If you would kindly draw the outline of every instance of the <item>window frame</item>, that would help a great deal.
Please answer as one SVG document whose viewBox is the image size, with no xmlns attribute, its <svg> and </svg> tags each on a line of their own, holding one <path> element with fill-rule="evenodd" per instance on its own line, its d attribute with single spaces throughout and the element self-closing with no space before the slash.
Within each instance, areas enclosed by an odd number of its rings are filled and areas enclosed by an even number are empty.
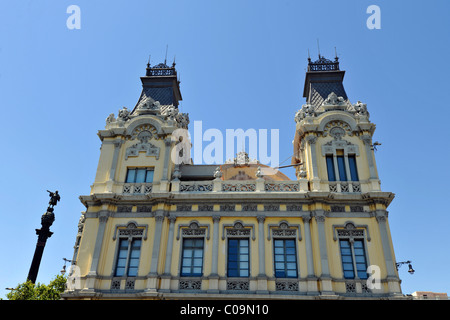
<svg viewBox="0 0 450 320">
<path fill-rule="evenodd" d="M 204 269 L 203 270 L 204 265 L 204 261 L 205 255 L 204 251 L 205 247 L 205 238 L 203 237 L 183 237 L 182 239 L 181 248 L 180 269 L 180 277 L 202 277 Z M 186 243 L 186 241 L 199 241 L 197 240 L 201 240 L 202 244 L 201 249 L 202 254 L 201 259 L 201 272 L 199 273 L 194 273 L 193 270 L 196 267 L 193 263 L 195 258 L 193 251 L 192 257 L 185 257 Z M 188 258 L 190 258 L 191 264 L 190 266 L 186 266 L 184 264 L 184 260 Z M 190 268 L 190 273 L 185 273 L 183 272 L 183 268 L 187 268 L 188 267 Z"/>
<path fill-rule="evenodd" d="M 298 251 L 297 249 L 296 238 L 273 237 L 273 260 L 274 274 L 275 278 L 298 278 L 299 273 L 298 262 Z M 289 276 L 288 271 L 294 270 L 287 268 L 288 263 L 294 263 L 291 261 L 289 261 L 287 257 L 289 255 L 295 257 L 294 265 L 295 263 L 295 275 Z M 287 251 L 286 241 L 292 241 L 294 250 L 294 254 L 288 254 Z M 283 269 L 284 274 L 282 275 L 277 274 L 277 270 L 282 270 L 277 268 L 277 263 L 284 263 L 284 271 Z M 276 248 L 283 248 L 283 252 L 284 253 L 280 254 L 276 253 Z M 276 257 L 281 255 L 283 256 L 283 262 L 278 262 Z M 278 241 L 282 241 L 283 245 L 282 247 L 276 245 Z"/>
<path fill-rule="evenodd" d="M 154 167 L 127 167 L 127 169 L 125 177 L 125 183 L 133 184 L 135 183 L 139 183 L 144 184 L 153 183 L 154 179 L 154 171 L 155 173 Z M 145 172 L 144 181 L 140 182 L 137 182 L 138 172 L 140 170 L 145 170 Z M 129 176 L 131 171 L 135 171 L 134 174 L 132 181 L 129 181 Z M 151 181 L 147 181 L 148 179 L 148 173 L 151 172 Z"/>
<path fill-rule="evenodd" d="M 115 260 L 115 264 L 113 270 L 113 277 L 137 277 L 138 275 L 141 258 L 141 256 L 143 241 L 142 237 L 120 237 L 117 246 L 117 251 Z M 130 265 L 132 258 L 133 249 L 133 245 L 136 241 L 140 242 L 137 261 L 137 267 L 131 267 Z M 122 274 L 118 274 L 119 260 L 124 258 L 121 257 L 121 252 L 126 252 L 125 263 L 124 267 L 119 267 L 124 269 Z M 136 269 L 135 274 L 130 274 L 130 269 Z M 126 246 L 121 245 L 126 241 Z"/>
<path fill-rule="evenodd" d="M 227 258 L 226 271 L 227 277 L 232 278 L 236 277 L 237 278 L 246 278 L 250 277 L 251 268 L 250 263 L 250 251 L 251 243 L 249 237 L 227 237 Z M 230 241 L 237 241 L 238 245 L 237 246 L 237 252 L 236 254 L 237 258 L 236 262 L 237 266 L 236 270 L 238 275 L 230 275 L 230 270 L 233 270 L 230 267 Z M 247 256 L 247 261 L 241 261 L 240 257 L 242 253 L 240 252 L 240 248 L 244 248 L 244 246 L 241 247 L 240 244 L 242 241 L 246 241 L 247 245 L 247 252 L 242 254 Z M 247 262 L 247 268 L 241 268 L 241 262 Z M 247 274 L 242 276 L 241 272 L 242 270 L 246 270 Z"/>
</svg>

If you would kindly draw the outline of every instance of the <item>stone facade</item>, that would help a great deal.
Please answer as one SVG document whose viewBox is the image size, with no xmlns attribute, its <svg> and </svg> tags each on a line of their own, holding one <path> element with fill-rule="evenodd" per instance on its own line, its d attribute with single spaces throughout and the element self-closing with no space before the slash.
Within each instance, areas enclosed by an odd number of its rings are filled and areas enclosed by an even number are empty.
<svg viewBox="0 0 450 320">
<path fill-rule="evenodd" d="M 191 164 L 189 149 L 180 138 L 189 124 L 189 116 L 178 111 L 178 103 L 181 96 L 175 68 L 162 64 L 147 68 L 146 76 L 141 78 L 143 86 L 142 93 L 133 111 L 123 107 L 116 118 L 113 113 L 107 118 L 105 128 L 97 133 L 102 143 L 98 168 L 90 195 L 81 196 L 80 200 L 87 207 L 80 218 L 73 260 L 78 282 L 63 294 L 63 299 L 179 299 L 196 297 L 206 299 L 255 298 L 268 299 L 373 299 L 402 297 L 388 221 L 388 206 L 394 197 L 394 193 L 381 191 L 373 150 L 372 136 L 376 126 L 370 122 L 366 105 L 360 102 L 350 104 L 342 85 L 343 71 L 339 70 L 337 60 L 332 62 L 321 57 L 317 62 L 309 61 L 304 93 L 307 102 L 295 115 L 296 126 L 293 163 L 299 179 L 292 181 L 282 174 L 264 175 L 264 166 L 256 162 L 235 161 L 217 167 Z M 370 266 L 377 266 L 379 287 L 371 288 L 364 269 Z M 330 171 L 334 171 L 334 178 L 330 180 Z M 236 159 L 247 158 L 241 153 Z"/>
</svg>

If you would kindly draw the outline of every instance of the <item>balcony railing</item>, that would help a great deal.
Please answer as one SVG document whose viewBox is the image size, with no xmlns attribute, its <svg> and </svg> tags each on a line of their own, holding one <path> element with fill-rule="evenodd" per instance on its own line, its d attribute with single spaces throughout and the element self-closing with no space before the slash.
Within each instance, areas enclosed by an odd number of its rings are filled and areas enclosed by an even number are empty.
<svg viewBox="0 0 450 320">
<path fill-rule="evenodd" d="M 153 184 L 151 183 L 125 183 L 123 186 L 123 194 L 146 194 L 152 192 L 153 188 Z"/>
<path fill-rule="evenodd" d="M 339 193 L 360 193 L 365 190 L 379 190 L 370 184 L 370 181 L 363 182 L 357 181 L 319 181 L 317 185 L 312 184 L 305 179 L 289 181 L 270 181 L 261 179 L 253 180 L 225 180 L 215 179 L 217 180 L 199 181 L 178 181 L 149 183 L 124 183 L 120 188 L 122 194 L 127 195 L 142 195 L 154 192 L 163 192 L 198 193 L 218 192 L 235 193 L 243 193 L 266 192 L 275 193 L 319 191 L 325 191 Z M 364 185 L 364 190 L 362 190 L 362 185 Z"/>
<path fill-rule="evenodd" d="M 330 181 L 329 184 L 329 191 L 332 192 L 340 192 L 344 193 L 353 192 L 361 192 L 361 186 L 360 182 L 352 181 L 344 181 L 338 182 Z"/>
</svg>

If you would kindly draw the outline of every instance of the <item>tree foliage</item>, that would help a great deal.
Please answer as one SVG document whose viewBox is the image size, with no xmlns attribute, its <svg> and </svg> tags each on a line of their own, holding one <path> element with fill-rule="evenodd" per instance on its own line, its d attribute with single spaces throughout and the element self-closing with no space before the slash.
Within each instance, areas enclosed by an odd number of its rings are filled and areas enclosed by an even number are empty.
<svg viewBox="0 0 450 320">
<path fill-rule="evenodd" d="M 6 296 L 8 300 L 60 300 L 60 295 L 64 292 L 67 278 L 62 275 L 57 275 L 48 285 L 39 283 L 35 284 L 28 280 L 25 282 L 20 284 L 9 293 Z"/>
</svg>

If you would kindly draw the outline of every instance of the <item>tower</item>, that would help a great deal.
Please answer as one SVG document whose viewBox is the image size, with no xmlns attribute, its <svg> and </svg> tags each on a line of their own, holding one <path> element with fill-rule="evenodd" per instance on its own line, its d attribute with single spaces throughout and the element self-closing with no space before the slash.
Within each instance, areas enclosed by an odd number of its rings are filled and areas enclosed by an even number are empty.
<svg viewBox="0 0 450 320">
<path fill-rule="evenodd" d="M 368 286 L 363 281 L 359 283 L 356 279 L 362 280 L 368 277 L 366 270 L 370 264 L 375 265 L 381 273 L 382 284 L 386 286 L 385 291 L 394 294 L 400 294 L 400 283 L 396 269 L 392 242 L 388 224 L 388 206 L 394 198 L 394 193 L 381 191 L 379 178 L 374 155 L 374 144 L 372 140 L 376 125 L 370 122 L 367 105 L 359 101 L 353 104 L 349 100 L 343 85 L 345 71 L 340 70 L 338 57 L 333 62 L 320 55 L 317 61 L 308 60 L 308 64 L 303 92 L 306 102 L 295 115 L 296 129 L 294 141 L 294 155 L 292 161 L 296 166 L 296 172 L 299 179 L 308 185 L 309 194 L 319 197 L 314 205 L 324 216 L 319 224 L 325 223 L 323 228 L 328 228 L 329 234 L 333 234 L 333 242 L 339 243 L 339 248 L 335 246 L 334 250 L 340 252 L 341 261 L 329 262 L 323 264 L 342 264 L 342 272 L 346 285 L 346 290 L 355 293 Z M 336 267 L 329 275 L 326 267 L 322 277 L 339 278 L 339 272 Z M 330 249 L 323 246 L 320 250 L 321 259 L 330 259 L 330 252 L 324 253 Z M 376 245 L 382 248 L 381 252 L 373 253 L 368 252 Z M 354 255 L 358 250 L 361 256 Z M 354 247 L 357 242 L 360 249 Z"/>
</svg>

